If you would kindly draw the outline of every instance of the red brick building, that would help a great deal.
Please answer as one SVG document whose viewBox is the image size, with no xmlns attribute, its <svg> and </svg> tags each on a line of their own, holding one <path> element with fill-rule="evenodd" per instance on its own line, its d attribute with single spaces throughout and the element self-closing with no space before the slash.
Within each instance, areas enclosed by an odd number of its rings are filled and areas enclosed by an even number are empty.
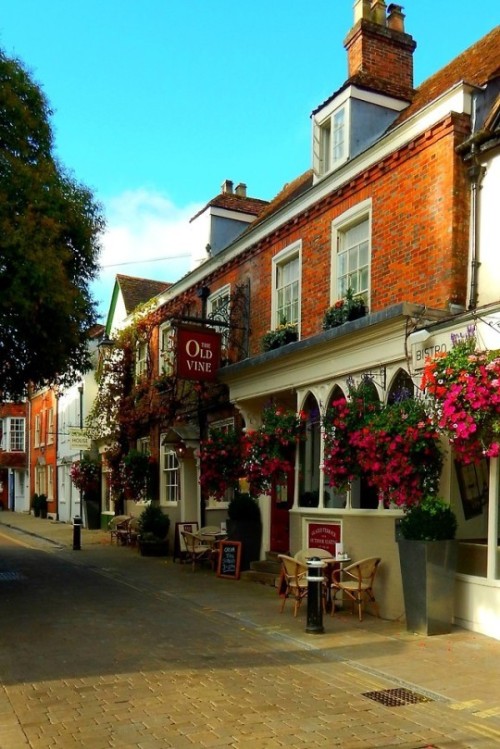
<svg viewBox="0 0 500 749">
<path fill-rule="evenodd" d="M 32 499 L 34 494 L 46 496 L 48 516 L 56 519 L 58 514 L 57 491 L 57 400 L 54 389 L 44 387 L 33 392 L 29 397 L 30 417 L 30 494 Z"/>
<path fill-rule="evenodd" d="M 345 40 L 349 78 L 312 113 L 312 169 L 288 184 L 269 205 L 263 206 L 243 231 L 157 298 L 149 332 L 137 349 L 137 367 L 151 379 L 162 379 L 166 398 L 129 433 L 130 442 L 147 440 L 150 453 L 159 460 L 160 500 L 173 520 L 217 523 L 225 517 L 225 506 L 199 494 L 196 450 L 210 425 L 251 429 L 259 425 L 264 404 L 271 401 L 307 414 L 307 441 L 296 454 L 295 469 L 285 486 L 274 487 L 271 497 L 260 500 L 264 523 L 263 551 L 286 552 L 310 546 L 313 530 L 332 527 L 354 558 L 382 555 L 380 607 L 387 618 L 401 615 L 401 585 L 394 529 L 400 510 L 377 511 L 377 501 L 362 480 L 354 483 L 348 493 L 336 493 L 322 473 L 323 447 L 321 419 L 334 398 L 347 393 L 349 383 L 368 379 L 381 402 L 387 403 L 399 387 L 418 388 L 421 372 L 414 360 L 415 333 L 434 325 L 462 326 L 498 299 L 486 278 L 477 273 L 477 258 L 472 253 L 474 174 L 464 156 L 463 145 L 488 122 L 491 129 L 499 119 L 488 119 L 498 93 L 500 27 L 496 28 L 417 88 L 413 85 L 413 38 L 406 31 L 400 6 L 360 0 L 355 5 L 355 21 Z M 175 321 L 195 322 L 199 320 L 230 321 L 229 329 L 221 325 L 224 364 L 218 372 L 219 389 L 199 387 L 192 411 L 168 411 L 175 395 L 170 377 L 175 358 Z M 442 491 L 457 509 L 462 537 L 486 535 L 487 515 L 469 521 L 461 512 L 459 487 L 450 453 L 442 476 Z M 345 299 L 349 289 L 365 302 L 365 316 L 326 329 L 325 314 L 338 300 Z M 263 352 L 263 337 L 283 324 L 293 329 L 294 342 Z"/>
<path fill-rule="evenodd" d="M 27 432 L 26 403 L 17 403 L 7 402 L 0 404 L 0 503 L 1 509 L 8 510 L 25 511 L 28 500 L 28 488 Z"/>
</svg>

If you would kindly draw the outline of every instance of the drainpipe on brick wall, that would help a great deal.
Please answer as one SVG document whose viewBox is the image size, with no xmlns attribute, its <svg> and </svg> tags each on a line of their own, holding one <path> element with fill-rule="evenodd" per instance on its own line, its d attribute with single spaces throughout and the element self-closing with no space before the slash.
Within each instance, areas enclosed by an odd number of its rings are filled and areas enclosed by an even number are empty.
<svg viewBox="0 0 500 749">
<path fill-rule="evenodd" d="M 484 169 L 479 165 L 474 157 L 474 163 L 468 170 L 468 175 L 471 185 L 471 267 L 470 292 L 468 310 L 476 309 L 478 300 L 478 271 L 480 266 L 478 232 L 479 207 L 478 194 L 481 179 L 484 173 Z M 476 147 L 473 142 L 472 150 L 473 158 Z"/>
</svg>

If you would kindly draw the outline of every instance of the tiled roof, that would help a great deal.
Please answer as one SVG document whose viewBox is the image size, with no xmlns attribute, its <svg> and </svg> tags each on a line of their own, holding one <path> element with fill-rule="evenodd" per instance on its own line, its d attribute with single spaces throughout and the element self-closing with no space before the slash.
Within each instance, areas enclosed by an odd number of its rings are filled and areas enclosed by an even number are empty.
<svg viewBox="0 0 500 749">
<path fill-rule="evenodd" d="M 415 91 L 410 104 L 398 117 L 392 125 L 390 129 L 409 118 L 444 93 L 454 85 L 462 81 L 479 86 L 485 83 L 499 71 L 500 67 L 499 51 L 500 45 L 500 26 L 497 26 L 484 37 L 466 50 L 448 64 L 422 83 Z M 391 92 L 386 82 L 382 83 L 375 77 L 360 71 L 349 79 L 330 96 L 313 110 L 312 116 L 318 112 L 346 88 L 351 85 L 377 92 L 382 92 L 404 100 L 408 97 L 395 87 Z"/>
<path fill-rule="evenodd" d="M 259 216 L 268 204 L 268 201 L 255 198 L 241 196 L 234 193 L 221 193 L 208 202 L 196 215 L 189 220 L 192 221 L 205 211 L 207 208 L 212 206 L 255 216 Z"/>
<path fill-rule="evenodd" d="M 250 231 L 262 221 L 282 208 L 297 198 L 311 187 L 313 183 L 313 170 L 310 169 L 289 183 L 286 183 L 280 192 L 276 196 L 264 209 L 256 220 L 248 227 L 246 231 Z"/>
<path fill-rule="evenodd" d="M 462 81 L 477 86 L 481 86 L 500 72 L 500 24 L 477 42 L 425 81 L 416 89 L 415 94 L 409 107 L 402 111 L 391 127 L 391 129 L 415 114 L 424 107 L 429 104 L 456 84 Z"/>
<path fill-rule="evenodd" d="M 171 283 L 128 276 L 117 274 L 116 280 L 120 287 L 122 294 L 127 314 L 130 314 L 137 306 L 146 302 L 163 292 L 171 286 Z"/>
</svg>

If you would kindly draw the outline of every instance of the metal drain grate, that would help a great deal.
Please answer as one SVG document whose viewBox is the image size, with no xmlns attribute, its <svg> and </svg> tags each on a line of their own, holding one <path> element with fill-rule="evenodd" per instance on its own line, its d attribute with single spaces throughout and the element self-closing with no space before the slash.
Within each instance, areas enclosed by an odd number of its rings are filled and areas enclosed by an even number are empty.
<svg viewBox="0 0 500 749">
<path fill-rule="evenodd" d="M 2 572 L 1 570 L 0 572 L 0 581 L 6 581 L 19 580 L 24 578 L 24 577 L 21 573 L 12 571 L 11 572 L 7 571 Z"/>
<path fill-rule="evenodd" d="M 366 697 L 389 707 L 395 707 L 424 702 L 431 702 L 433 700 L 421 694 L 419 694 L 405 688 L 394 688 L 392 689 L 382 690 L 364 693 L 362 695 Z"/>
</svg>

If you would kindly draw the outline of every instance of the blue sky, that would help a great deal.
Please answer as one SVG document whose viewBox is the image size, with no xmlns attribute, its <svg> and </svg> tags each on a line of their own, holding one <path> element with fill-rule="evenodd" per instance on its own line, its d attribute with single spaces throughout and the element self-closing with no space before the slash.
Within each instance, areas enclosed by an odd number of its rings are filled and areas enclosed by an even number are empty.
<svg viewBox="0 0 500 749">
<path fill-rule="evenodd" d="M 54 112 L 53 123 L 57 156 L 102 202 L 108 225 L 101 258 L 103 270 L 93 289 L 103 315 L 107 312 L 115 273 L 175 281 L 190 269 L 189 219 L 218 192 L 224 179 L 247 183 L 250 196 L 270 199 L 287 183 L 311 166 L 310 112 L 347 79 L 347 64 L 343 41 L 353 22 L 352 0 L 254 0 L 247 2 L 196 0 L 12 0 L 4 2 L 0 15 L 0 45 L 7 54 L 21 58 L 45 92 Z M 457 0 L 405 0 L 406 30 L 418 43 L 413 59 L 416 86 L 493 28 L 500 20 L 499 0 L 484 0 L 472 7 Z"/>
</svg>

